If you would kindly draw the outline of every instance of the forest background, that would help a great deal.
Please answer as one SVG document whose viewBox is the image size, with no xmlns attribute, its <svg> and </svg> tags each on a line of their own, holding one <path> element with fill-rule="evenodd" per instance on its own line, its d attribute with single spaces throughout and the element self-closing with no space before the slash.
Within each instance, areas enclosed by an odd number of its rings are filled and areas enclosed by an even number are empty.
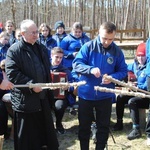
<svg viewBox="0 0 150 150">
<path fill-rule="evenodd" d="M 77 21 L 82 22 L 83 26 L 87 26 L 93 29 L 98 29 L 101 23 L 105 21 L 113 21 L 116 25 L 118 30 L 129 29 L 145 29 L 147 34 L 146 36 L 149 37 L 150 33 L 150 0 L 0 0 L 0 22 L 4 23 L 8 20 L 14 21 L 16 28 L 19 27 L 19 23 L 25 19 L 31 19 L 35 21 L 38 26 L 44 22 L 51 26 L 53 28 L 56 21 L 61 20 L 65 23 L 66 27 L 71 27 L 74 22 Z"/>
</svg>

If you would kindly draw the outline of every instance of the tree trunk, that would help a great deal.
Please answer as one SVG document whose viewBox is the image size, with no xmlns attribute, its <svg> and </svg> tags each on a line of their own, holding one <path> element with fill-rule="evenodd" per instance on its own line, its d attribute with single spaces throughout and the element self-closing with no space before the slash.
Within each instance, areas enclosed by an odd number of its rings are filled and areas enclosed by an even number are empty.
<svg viewBox="0 0 150 150">
<path fill-rule="evenodd" d="M 95 29 L 95 10 L 96 0 L 93 0 L 92 9 L 92 29 Z"/>
<path fill-rule="evenodd" d="M 79 0 L 79 15 L 80 13 L 79 19 L 79 21 L 82 25 L 83 23 L 83 0 Z"/>
<path fill-rule="evenodd" d="M 11 6 L 12 18 L 14 19 L 12 19 L 16 27 L 15 13 L 16 13 L 15 3 L 15 0 L 11 0 Z"/>
</svg>

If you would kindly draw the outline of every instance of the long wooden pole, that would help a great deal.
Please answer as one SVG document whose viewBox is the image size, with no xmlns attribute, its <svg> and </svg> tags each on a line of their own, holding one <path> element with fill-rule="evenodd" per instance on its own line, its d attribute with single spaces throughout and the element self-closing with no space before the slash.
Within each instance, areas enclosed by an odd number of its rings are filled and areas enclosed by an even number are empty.
<svg viewBox="0 0 150 150">
<path fill-rule="evenodd" d="M 56 89 L 61 88 L 72 87 L 76 87 L 86 84 L 86 82 L 85 81 L 81 81 L 79 82 L 75 82 L 71 83 L 67 82 L 65 83 L 61 82 L 55 83 L 38 83 L 32 84 L 34 83 L 19 85 L 14 85 L 14 88 L 29 88 L 40 87 L 44 89 Z"/>
</svg>

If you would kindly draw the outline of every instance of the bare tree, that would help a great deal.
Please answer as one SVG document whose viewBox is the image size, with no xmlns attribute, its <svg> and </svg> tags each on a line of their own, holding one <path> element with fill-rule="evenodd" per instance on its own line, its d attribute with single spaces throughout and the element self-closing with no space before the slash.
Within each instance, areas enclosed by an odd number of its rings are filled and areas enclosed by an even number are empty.
<svg viewBox="0 0 150 150">
<path fill-rule="evenodd" d="M 15 15 L 16 11 L 15 0 L 11 0 L 11 6 L 12 18 L 14 19 L 12 19 L 16 27 L 16 25 Z"/>
<path fill-rule="evenodd" d="M 79 20 L 83 25 L 83 0 L 79 0 L 79 11 L 80 13 Z"/>
<path fill-rule="evenodd" d="M 116 24 L 118 29 L 123 29 L 142 28 L 147 30 L 147 33 L 150 32 L 150 9 L 149 11 L 150 4 L 150 0 L 91 0 L 37 0 L 0 0 L 0 22 L 4 22 L 9 19 L 13 20 L 17 24 L 24 19 L 33 19 L 38 25 L 44 22 L 49 24 L 54 25 L 55 22 L 62 19 L 66 26 L 71 26 L 74 21 L 79 21 L 85 26 L 89 26 L 92 28 L 98 28 L 101 23 L 108 20 L 112 21 Z"/>
<path fill-rule="evenodd" d="M 96 27 L 95 22 L 95 12 L 96 0 L 93 0 L 92 11 L 92 29 L 95 29 L 95 25 Z"/>
<path fill-rule="evenodd" d="M 147 6 L 148 10 L 148 14 L 147 16 L 148 24 L 148 38 L 150 35 L 150 8 L 149 10 L 150 6 L 150 1 L 148 1 L 148 8 Z"/>
</svg>

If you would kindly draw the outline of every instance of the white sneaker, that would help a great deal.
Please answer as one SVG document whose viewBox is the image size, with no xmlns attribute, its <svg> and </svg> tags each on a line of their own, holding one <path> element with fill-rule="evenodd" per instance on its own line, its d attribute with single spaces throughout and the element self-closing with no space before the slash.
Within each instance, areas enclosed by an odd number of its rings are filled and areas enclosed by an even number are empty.
<svg viewBox="0 0 150 150">
<path fill-rule="evenodd" d="M 150 146 L 150 138 L 147 138 L 147 146 Z"/>
</svg>

